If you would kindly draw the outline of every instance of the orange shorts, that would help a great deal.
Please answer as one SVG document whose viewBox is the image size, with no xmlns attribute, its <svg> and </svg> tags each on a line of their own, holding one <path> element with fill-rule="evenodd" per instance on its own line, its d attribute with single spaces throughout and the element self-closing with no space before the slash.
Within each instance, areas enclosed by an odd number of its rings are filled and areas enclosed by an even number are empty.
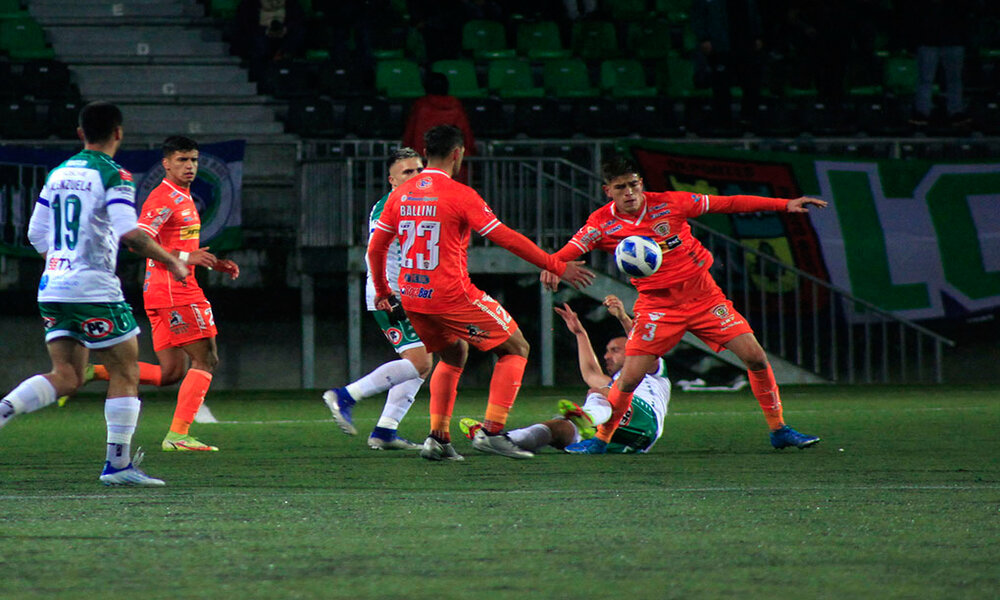
<svg viewBox="0 0 1000 600">
<path fill-rule="evenodd" d="M 180 347 L 201 339 L 216 337 L 217 331 L 211 306 L 207 299 L 194 304 L 163 308 L 147 309 L 146 313 L 151 325 L 153 346 L 155 352 L 171 347 Z"/>
<path fill-rule="evenodd" d="M 635 317 L 626 347 L 626 355 L 644 355 L 663 356 L 681 340 L 685 332 L 690 331 L 716 352 L 721 352 L 727 343 L 740 335 L 754 332 L 745 317 L 735 310 L 732 303 L 716 286 L 717 292 L 700 298 L 693 302 L 668 306 L 657 306 L 655 299 L 640 297 L 635 306 Z"/>
<path fill-rule="evenodd" d="M 517 324 L 506 310 L 494 299 L 484 292 L 481 297 L 470 301 L 468 306 L 452 310 L 445 314 L 431 314 L 407 312 L 411 324 L 428 351 L 435 352 L 442 350 L 453 344 L 458 339 L 463 339 L 481 351 L 488 351 L 505 342 L 518 328 Z"/>
</svg>

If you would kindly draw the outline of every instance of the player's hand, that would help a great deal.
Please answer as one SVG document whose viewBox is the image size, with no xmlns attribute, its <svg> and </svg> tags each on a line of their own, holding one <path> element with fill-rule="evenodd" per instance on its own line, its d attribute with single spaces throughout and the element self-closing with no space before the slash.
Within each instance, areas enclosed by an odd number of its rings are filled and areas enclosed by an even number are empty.
<svg viewBox="0 0 1000 600">
<path fill-rule="evenodd" d="M 215 270 L 229 275 L 231 280 L 234 280 L 239 277 L 240 271 L 239 267 L 234 261 L 227 259 L 221 259 L 216 262 L 213 268 Z"/>
<path fill-rule="evenodd" d="M 560 277 L 552 272 L 543 270 L 540 274 L 539 279 L 544 288 L 552 292 L 556 292 L 558 288 Z"/>
<path fill-rule="evenodd" d="M 593 272 L 583 267 L 585 261 L 569 261 L 565 263 L 567 268 L 560 279 L 570 284 L 577 289 L 581 289 L 591 284 L 594 280 L 595 276 Z"/>
<path fill-rule="evenodd" d="M 388 313 L 391 321 L 396 322 L 402 322 L 408 318 L 404 309 L 400 299 L 394 295 L 390 295 L 387 300 L 387 303 L 389 307 Z"/>
<path fill-rule="evenodd" d="M 208 252 L 208 247 L 203 247 L 189 253 L 187 260 L 187 264 L 206 268 L 213 269 L 218 261 L 217 257 Z"/>
<path fill-rule="evenodd" d="M 621 319 L 628 316 L 625 310 L 623 302 L 615 295 L 607 295 L 602 302 L 607 309 L 609 314 L 620 320 Z"/>
<path fill-rule="evenodd" d="M 809 197 L 800 197 L 789 201 L 785 210 L 790 213 L 807 213 L 809 210 L 808 205 L 812 205 L 822 208 L 828 207 L 828 202 L 823 200 Z"/>
<path fill-rule="evenodd" d="M 575 334 L 586 333 L 577 315 L 570 307 L 567 303 L 563 303 L 562 308 L 555 306 L 553 307 L 555 312 L 560 316 L 561 316 L 570 332 Z"/>
<path fill-rule="evenodd" d="M 171 256 L 172 260 L 164 265 L 177 281 L 184 282 L 190 273 L 190 271 L 187 265 L 177 257 Z"/>
</svg>

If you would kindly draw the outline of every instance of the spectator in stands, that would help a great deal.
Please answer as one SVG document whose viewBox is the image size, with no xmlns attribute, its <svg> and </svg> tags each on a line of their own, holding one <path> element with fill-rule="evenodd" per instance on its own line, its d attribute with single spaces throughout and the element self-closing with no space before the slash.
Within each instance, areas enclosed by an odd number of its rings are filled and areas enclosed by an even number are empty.
<svg viewBox="0 0 1000 600">
<path fill-rule="evenodd" d="M 237 9 L 234 45 L 241 56 L 250 61 L 252 69 L 257 69 L 266 63 L 291 58 L 301 53 L 305 38 L 305 14 L 298 0 L 243 0 Z"/>
<path fill-rule="evenodd" d="M 423 155 L 425 151 L 423 139 L 425 132 L 435 126 L 444 124 L 457 126 L 464 134 L 465 156 L 475 155 L 475 139 L 465 110 L 460 100 L 449 94 L 449 81 L 443 73 L 429 72 L 425 80 L 425 96 L 414 101 L 407 120 L 402 140 L 402 146 L 414 148 Z M 466 170 L 464 166 L 455 180 L 465 181 Z"/>
<path fill-rule="evenodd" d="M 927 126 L 932 114 L 932 90 L 939 62 L 943 70 L 946 102 L 946 117 L 949 124 L 958 126 L 968 124 L 969 120 L 964 111 L 962 74 L 965 50 L 964 45 L 971 35 L 970 4 L 967 0 L 910 0 L 905 9 L 911 16 L 911 39 L 916 48 L 918 81 L 915 93 L 914 110 L 911 123 L 918 126 Z"/>
<path fill-rule="evenodd" d="M 716 126 L 729 127 L 732 121 L 730 86 L 737 85 L 742 88 L 742 100 L 741 121 L 745 124 L 751 124 L 755 119 L 760 98 L 763 56 L 762 24 L 756 0 L 691 0 L 691 26 L 698 42 L 695 59 L 697 70 L 700 61 L 704 61 L 709 71 L 709 82 L 713 91 L 713 111 Z"/>
</svg>

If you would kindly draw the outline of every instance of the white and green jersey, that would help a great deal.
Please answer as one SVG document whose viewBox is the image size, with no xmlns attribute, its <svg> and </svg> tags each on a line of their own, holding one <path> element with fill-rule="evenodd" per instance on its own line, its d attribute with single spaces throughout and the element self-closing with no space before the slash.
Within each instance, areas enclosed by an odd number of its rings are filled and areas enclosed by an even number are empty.
<svg viewBox="0 0 1000 600">
<path fill-rule="evenodd" d="M 386 276 L 391 290 L 398 295 L 400 291 L 398 282 L 402 257 L 401 247 L 398 239 L 393 239 L 389 247 L 386 262 Z M 368 225 L 368 240 L 375 228 L 375 223 L 381 215 L 389 194 L 385 194 L 372 208 Z M 375 291 L 371 273 L 371 268 L 368 264 L 366 286 L 366 295 L 367 307 L 369 311 L 375 311 Z"/>
<path fill-rule="evenodd" d="M 663 359 L 659 357 L 656 373 L 645 376 L 634 391 L 631 409 L 623 417 L 608 446 L 608 452 L 647 452 L 655 443 L 663 433 L 663 424 L 668 408 L 671 392 L 671 386 Z M 613 378 L 616 379 L 620 373 L 616 373 Z"/>
<path fill-rule="evenodd" d="M 46 265 L 39 285 L 38 298 L 40 302 L 95 303 L 124 301 L 120 283 L 115 275 L 119 240 L 107 207 L 119 203 L 131 207 L 134 220 L 135 206 L 135 187 L 130 173 L 119 166 L 107 155 L 98 151 L 84 150 L 61 164 L 50 172 L 33 211 L 29 231 L 36 232 L 37 242 L 33 237 L 32 244 L 46 255 Z"/>
</svg>

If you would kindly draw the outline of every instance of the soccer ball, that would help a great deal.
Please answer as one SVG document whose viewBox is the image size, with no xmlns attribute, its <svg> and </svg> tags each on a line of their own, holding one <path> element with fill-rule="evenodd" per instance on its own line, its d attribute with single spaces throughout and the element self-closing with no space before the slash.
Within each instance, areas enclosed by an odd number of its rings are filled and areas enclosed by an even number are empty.
<svg viewBox="0 0 1000 600">
<path fill-rule="evenodd" d="M 646 277 L 656 272 L 662 264 L 662 252 L 660 247 L 653 239 L 643 236 L 634 235 L 621 239 L 614 252 L 615 262 L 621 272 L 632 277 Z"/>
</svg>

